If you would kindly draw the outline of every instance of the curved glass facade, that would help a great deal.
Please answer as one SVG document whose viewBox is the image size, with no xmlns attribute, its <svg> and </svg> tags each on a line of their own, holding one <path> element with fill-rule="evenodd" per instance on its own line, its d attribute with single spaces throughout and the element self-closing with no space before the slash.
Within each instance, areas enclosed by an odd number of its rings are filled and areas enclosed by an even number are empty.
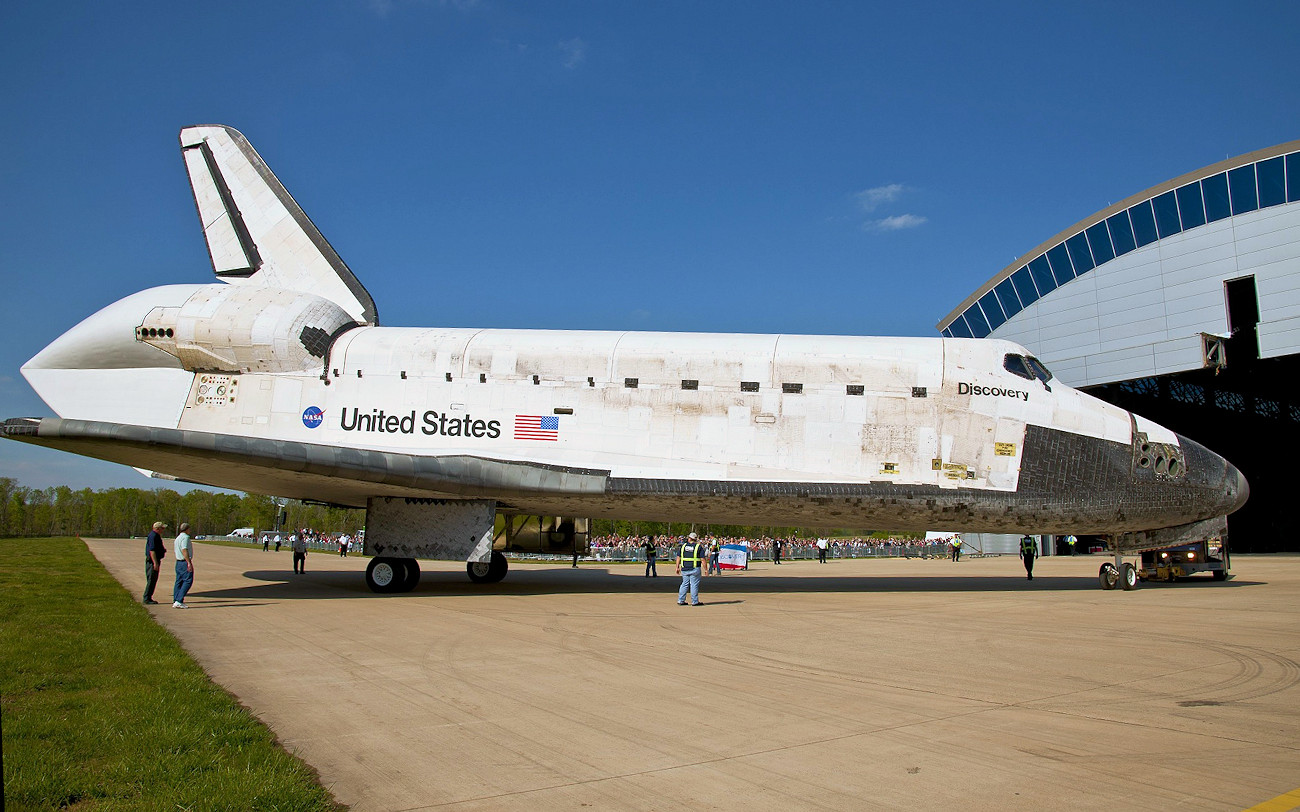
<svg viewBox="0 0 1300 812">
<path fill-rule="evenodd" d="M 1008 320 L 1056 288 L 1134 250 L 1179 233 L 1233 216 L 1300 200 L 1300 152 L 1292 152 L 1218 172 L 1154 196 L 1089 225 L 1037 255 L 1002 278 L 940 331 L 945 337 L 984 338 Z"/>
</svg>

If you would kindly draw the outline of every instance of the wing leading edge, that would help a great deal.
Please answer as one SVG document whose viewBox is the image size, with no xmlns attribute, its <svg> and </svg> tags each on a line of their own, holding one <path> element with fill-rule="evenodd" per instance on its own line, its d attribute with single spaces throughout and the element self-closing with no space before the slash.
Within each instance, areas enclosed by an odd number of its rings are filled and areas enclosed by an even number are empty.
<svg viewBox="0 0 1300 812">
<path fill-rule="evenodd" d="M 202 484 L 364 508 L 369 496 L 496 498 L 505 501 L 524 493 L 562 495 L 604 494 L 609 472 L 489 459 L 470 455 L 424 456 L 184 430 L 61 418 L 15 418 L 0 424 L 0 432 L 7 438 L 154 471 L 166 471 L 170 477 Z"/>
</svg>

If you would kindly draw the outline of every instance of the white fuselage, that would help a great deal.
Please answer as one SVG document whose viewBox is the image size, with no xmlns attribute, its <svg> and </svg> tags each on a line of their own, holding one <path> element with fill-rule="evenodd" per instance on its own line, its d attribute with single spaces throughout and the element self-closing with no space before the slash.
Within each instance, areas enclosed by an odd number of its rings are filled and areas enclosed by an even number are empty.
<svg viewBox="0 0 1300 812">
<path fill-rule="evenodd" d="M 295 345 L 291 314 L 314 311 L 305 293 L 275 309 L 281 321 L 240 306 L 253 289 L 218 286 L 168 286 L 128 297 L 72 329 L 23 369 L 36 390 L 64 417 L 424 455 L 466 455 L 608 471 L 615 477 L 680 480 L 915 484 L 1008 491 L 1016 490 L 1026 424 L 1127 444 L 1132 437 L 1130 414 L 1065 386 L 1017 376 L 1003 367 L 1006 355 L 1028 355 L 1010 342 L 928 338 L 352 327 L 334 340 L 325 368 Z M 1143 429 L 1171 443 L 1174 435 L 1152 424 Z M 140 336 L 140 325 L 155 324 L 157 337 Z M 283 344 L 256 340 L 259 328 Z M 256 357 L 239 348 L 271 347 Z"/>
</svg>

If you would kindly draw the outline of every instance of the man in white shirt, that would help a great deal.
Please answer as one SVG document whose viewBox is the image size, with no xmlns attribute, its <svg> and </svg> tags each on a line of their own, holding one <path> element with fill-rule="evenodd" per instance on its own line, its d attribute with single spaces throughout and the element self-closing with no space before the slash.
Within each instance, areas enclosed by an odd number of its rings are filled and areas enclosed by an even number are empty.
<svg viewBox="0 0 1300 812">
<path fill-rule="evenodd" d="M 193 560 L 193 547 L 191 539 L 188 533 L 189 527 L 188 523 L 181 523 L 178 528 L 178 534 L 174 542 L 176 558 L 176 573 L 173 608 L 188 608 L 184 601 L 186 596 L 192 585 L 194 573 Z"/>
</svg>

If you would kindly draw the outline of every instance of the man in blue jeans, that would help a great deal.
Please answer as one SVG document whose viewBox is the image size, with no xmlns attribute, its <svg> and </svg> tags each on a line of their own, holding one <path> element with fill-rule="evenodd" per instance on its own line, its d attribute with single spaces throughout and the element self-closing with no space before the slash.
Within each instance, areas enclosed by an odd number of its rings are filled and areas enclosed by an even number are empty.
<svg viewBox="0 0 1300 812">
<path fill-rule="evenodd" d="M 188 608 L 184 601 L 187 594 L 192 585 L 194 572 L 192 557 L 192 542 L 188 533 L 189 525 L 185 523 L 181 523 L 178 528 L 178 534 L 174 542 L 176 557 L 176 577 L 174 587 L 174 597 L 173 608 Z"/>
<path fill-rule="evenodd" d="M 688 589 L 691 596 L 692 606 L 701 605 L 698 596 L 703 564 L 707 552 L 695 532 L 691 532 L 686 542 L 681 545 L 678 552 L 676 571 L 682 575 L 682 583 L 679 589 L 677 605 L 685 605 Z"/>
</svg>

